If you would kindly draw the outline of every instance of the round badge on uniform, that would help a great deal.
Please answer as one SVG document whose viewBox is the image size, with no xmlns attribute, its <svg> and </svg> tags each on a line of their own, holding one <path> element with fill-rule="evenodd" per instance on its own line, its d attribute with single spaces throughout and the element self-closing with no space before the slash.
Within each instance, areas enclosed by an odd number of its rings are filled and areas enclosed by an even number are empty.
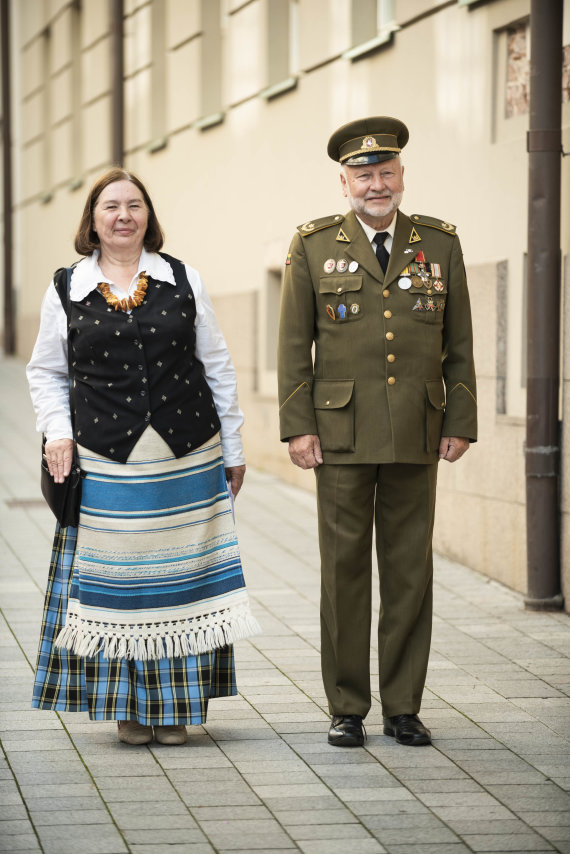
<svg viewBox="0 0 570 854">
<path fill-rule="evenodd" d="M 343 258 L 338 260 L 336 264 L 336 268 L 337 272 L 342 273 L 346 271 L 348 267 L 348 263 L 346 259 Z"/>
<path fill-rule="evenodd" d="M 398 285 L 400 289 L 407 290 L 411 288 L 412 282 L 410 278 L 406 276 L 404 276 L 399 279 L 398 284 Z"/>
<path fill-rule="evenodd" d="M 349 272 L 353 273 L 356 272 L 359 266 L 358 262 L 356 260 L 352 260 L 354 261 L 351 261 L 348 268 Z"/>
<path fill-rule="evenodd" d="M 331 273 L 334 271 L 335 267 L 335 260 L 331 258 L 325 261 L 323 267 L 325 273 Z"/>
<path fill-rule="evenodd" d="M 358 303 L 355 303 L 351 304 L 350 309 L 351 313 L 355 315 L 359 313 L 360 311 L 360 307 Z"/>
</svg>

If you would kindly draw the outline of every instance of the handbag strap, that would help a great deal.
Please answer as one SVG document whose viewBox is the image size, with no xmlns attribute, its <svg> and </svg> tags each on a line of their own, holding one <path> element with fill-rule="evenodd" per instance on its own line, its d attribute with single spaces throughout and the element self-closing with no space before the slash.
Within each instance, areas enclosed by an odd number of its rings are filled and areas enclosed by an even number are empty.
<svg viewBox="0 0 570 854">
<path fill-rule="evenodd" d="M 71 310 L 70 290 L 72 267 L 59 268 L 55 273 L 53 277 L 54 285 L 66 314 L 67 320 L 67 350 L 68 370 L 69 392 L 69 403 L 72 428 L 75 437 L 75 422 L 73 404 L 73 375 L 69 339 L 69 333 Z"/>
</svg>

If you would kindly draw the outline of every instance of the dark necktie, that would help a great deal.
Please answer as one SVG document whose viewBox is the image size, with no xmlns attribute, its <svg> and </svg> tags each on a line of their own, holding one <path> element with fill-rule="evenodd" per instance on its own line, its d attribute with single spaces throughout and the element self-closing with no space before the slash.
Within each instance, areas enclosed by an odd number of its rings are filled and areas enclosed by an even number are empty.
<svg viewBox="0 0 570 854">
<path fill-rule="evenodd" d="M 389 260 L 389 254 L 384 245 L 385 240 L 389 236 L 389 232 L 378 232 L 373 239 L 373 241 L 376 245 L 375 253 L 383 272 L 386 273 Z"/>
</svg>

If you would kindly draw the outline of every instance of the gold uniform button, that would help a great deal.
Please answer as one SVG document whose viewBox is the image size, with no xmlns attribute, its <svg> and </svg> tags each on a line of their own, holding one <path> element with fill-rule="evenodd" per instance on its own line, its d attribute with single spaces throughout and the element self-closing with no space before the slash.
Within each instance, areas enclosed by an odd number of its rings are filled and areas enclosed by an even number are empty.
<svg viewBox="0 0 570 854">
<path fill-rule="evenodd" d="M 383 290 L 383 296 L 384 298 L 388 298 L 390 295 L 390 293 L 388 289 L 384 289 L 386 290 Z"/>
<path fill-rule="evenodd" d="M 394 338 L 394 333 L 392 332 L 387 332 L 385 337 L 386 337 L 387 340 L 392 341 Z"/>
<path fill-rule="evenodd" d="M 337 289 L 337 293 L 339 293 L 339 295 L 342 291 L 342 288 L 340 287 L 338 288 Z"/>
<path fill-rule="evenodd" d="M 394 362 L 396 358 L 394 354 L 388 354 L 387 359 L 387 360 L 389 363 L 393 363 Z"/>
<path fill-rule="evenodd" d="M 392 317 L 392 313 L 390 310 L 386 310 L 385 312 L 384 310 L 384 317 L 388 319 Z"/>
<path fill-rule="evenodd" d="M 428 295 L 431 295 L 432 294 L 432 290 L 430 289 L 428 289 L 427 292 Z"/>
<path fill-rule="evenodd" d="M 330 400 L 327 400 L 325 403 L 326 406 L 330 405 Z"/>
<path fill-rule="evenodd" d="M 396 382 L 396 378 L 392 376 L 390 376 L 387 381 L 389 385 L 394 385 Z"/>
</svg>

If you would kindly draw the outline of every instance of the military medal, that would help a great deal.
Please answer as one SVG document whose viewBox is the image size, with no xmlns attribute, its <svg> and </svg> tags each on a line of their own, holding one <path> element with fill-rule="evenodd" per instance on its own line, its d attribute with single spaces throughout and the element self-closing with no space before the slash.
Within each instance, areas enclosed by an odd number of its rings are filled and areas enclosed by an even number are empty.
<svg viewBox="0 0 570 854">
<path fill-rule="evenodd" d="M 346 317 L 346 307 L 345 305 L 341 303 L 338 307 L 338 312 L 341 319 L 344 320 Z"/>
<path fill-rule="evenodd" d="M 335 269 L 335 260 L 331 258 L 327 260 L 326 260 L 323 266 L 324 272 L 327 273 L 332 273 Z"/>
<path fill-rule="evenodd" d="M 421 249 L 416 256 L 416 261 L 419 262 L 424 262 L 425 264 L 425 256 L 423 251 Z"/>
<path fill-rule="evenodd" d="M 409 290 L 412 284 L 411 280 L 408 276 L 404 276 L 399 279 L 398 284 L 399 288 L 405 290 Z"/>
<path fill-rule="evenodd" d="M 336 264 L 336 268 L 337 272 L 342 273 L 346 271 L 348 267 L 348 263 L 346 259 L 343 258 L 338 260 Z"/>
<path fill-rule="evenodd" d="M 441 293 L 444 289 L 444 285 L 442 281 L 438 279 L 435 279 L 433 283 L 433 288 L 439 293 Z"/>
<path fill-rule="evenodd" d="M 333 321 L 337 318 L 335 318 L 335 313 L 333 307 L 329 304 L 327 304 L 326 309 L 327 313 L 329 316 Z"/>
<path fill-rule="evenodd" d="M 423 311 L 426 309 L 425 308 L 420 297 L 419 296 L 412 310 L 415 311 Z"/>
<path fill-rule="evenodd" d="M 352 260 L 354 261 L 351 261 L 348 268 L 349 272 L 353 273 L 356 272 L 359 266 L 358 262 L 356 260 Z"/>
<path fill-rule="evenodd" d="M 426 302 L 426 306 L 425 307 L 427 311 L 435 311 L 436 309 L 436 305 L 435 305 L 433 297 L 428 297 Z"/>
</svg>

